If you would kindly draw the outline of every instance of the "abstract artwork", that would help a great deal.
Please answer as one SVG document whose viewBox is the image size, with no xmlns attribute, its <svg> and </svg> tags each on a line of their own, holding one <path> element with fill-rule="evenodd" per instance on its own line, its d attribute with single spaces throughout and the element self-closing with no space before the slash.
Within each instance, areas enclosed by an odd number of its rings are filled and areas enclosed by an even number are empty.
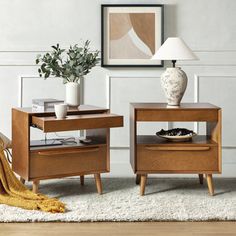
<svg viewBox="0 0 236 236">
<path fill-rule="evenodd" d="M 162 61 L 151 60 L 152 57 L 161 45 L 163 37 L 163 5 L 102 5 L 102 66 L 162 66 Z"/>
</svg>

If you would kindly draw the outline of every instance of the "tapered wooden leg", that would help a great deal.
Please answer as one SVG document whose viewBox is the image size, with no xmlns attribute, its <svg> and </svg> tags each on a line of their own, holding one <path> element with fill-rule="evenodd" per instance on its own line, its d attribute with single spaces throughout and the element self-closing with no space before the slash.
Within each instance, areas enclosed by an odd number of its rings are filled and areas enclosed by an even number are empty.
<svg viewBox="0 0 236 236">
<path fill-rule="evenodd" d="M 33 180 L 33 187 L 32 191 L 35 193 L 38 193 L 38 190 L 40 181 L 39 180 L 35 180 L 34 182 Z"/>
<path fill-rule="evenodd" d="M 147 174 L 143 174 L 141 175 L 140 186 L 140 195 L 143 196 L 145 192 L 145 188 L 147 179 Z"/>
<path fill-rule="evenodd" d="M 136 184 L 139 185 L 140 183 L 141 176 L 142 175 L 138 174 L 136 176 Z"/>
<path fill-rule="evenodd" d="M 84 183 L 84 176 L 82 176 L 84 175 L 80 176 L 80 183 L 83 187 Z"/>
<path fill-rule="evenodd" d="M 199 175 L 199 180 L 200 184 L 203 184 L 204 180 L 203 174 L 199 174 L 198 177 Z"/>
<path fill-rule="evenodd" d="M 23 184 L 25 184 L 25 180 L 21 177 L 20 178 L 20 182 Z"/>
<path fill-rule="evenodd" d="M 100 174 L 94 174 L 94 176 L 96 184 L 98 194 L 102 194 L 102 187 L 101 178 Z"/>
<path fill-rule="evenodd" d="M 207 174 L 207 181 L 209 192 L 209 193 L 212 197 L 214 194 L 214 188 L 213 183 L 212 174 Z"/>
</svg>

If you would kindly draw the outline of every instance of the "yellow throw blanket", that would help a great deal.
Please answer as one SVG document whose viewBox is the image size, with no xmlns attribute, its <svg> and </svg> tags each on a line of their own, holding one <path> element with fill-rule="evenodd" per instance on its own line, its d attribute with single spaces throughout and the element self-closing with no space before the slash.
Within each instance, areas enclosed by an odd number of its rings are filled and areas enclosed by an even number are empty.
<svg viewBox="0 0 236 236">
<path fill-rule="evenodd" d="M 57 199 L 53 198 L 49 198 L 46 196 L 40 194 L 36 194 L 29 190 L 17 179 L 12 170 L 6 158 L 4 151 L 6 145 L 3 139 L 3 136 L 0 132 L 0 204 L 6 204 L 11 206 L 20 207 L 25 209 L 36 210 L 41 210 L 47 212 L 56 213 L 60 213 L 65 212 L 65 205 Z"/>
</svg>

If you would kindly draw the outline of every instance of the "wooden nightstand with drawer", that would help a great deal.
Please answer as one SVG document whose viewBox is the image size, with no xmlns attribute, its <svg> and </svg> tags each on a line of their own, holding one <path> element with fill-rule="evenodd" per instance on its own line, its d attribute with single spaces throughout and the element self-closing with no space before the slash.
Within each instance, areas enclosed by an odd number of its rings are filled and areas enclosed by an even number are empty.
<svg viewBox="0 0 236 236">
<path fill-rule="evenodd" d="M 140 188 L 140 194 L 143 195 L 145 191 L 145 187 L 148 174 L 163 173 L 199 174 L 200 183 L 203 183 L 203 176 L 205 173 L 207 181 L 210 195 L 214 195 L 214 190 L 212 178 L 212 174 L 221 173 L 222 164 L 221 155 L 221 109 L 213 105 L 204 103 L 182 103 L 180 107 L 174 108 L 168 108 L 166 104 L 162 103 L 131 103 L 130 108 L 130 161 L 135 174 L 136 174 L 136 183 L 141 185 Z M 188 142 L 171 142 L 160 138 L 155 135 L 156 130 L 153 131 L 153 135 L 138 135 L 137 130 L 137 122 L 206 122 L 206 135 L 198 135 Z"/>
<path fill-rule="evenodd" d="M 90 174 L 94 174 L 98 193 L 102 194 L 102 187 L 100 173 L 110 172 L 110 128 L 123 126 L 123 117 L 121 116 L 109 113 L 108 109 L 91 106 L 82 105 L 77 109 L 69 109 L 66 119 L 56 119 L 54 112 L 33 112 L 31 108 L 12 108 L 12 142 L 13 160 L 12 165 L 13 171 L 21 177 L 22 182 L 26 181 L 33 181 L 33 191 L 38 192 L 39 181 L 45 179 L 59 178 L 71 176 L 80 176 L 81 185 L 84 185 L 84 175 Z M 31 145 L 30 132 L 30 127 L 40 128 L 44 133 L 53 132 L 79 130 L 83 130 L 86 134 L 86 138 L 90 139 L 92 143 L 84 144 L 78 141 L 74 144 L 69 145 L 47 146 L 34 147 Z"/>
</svg>

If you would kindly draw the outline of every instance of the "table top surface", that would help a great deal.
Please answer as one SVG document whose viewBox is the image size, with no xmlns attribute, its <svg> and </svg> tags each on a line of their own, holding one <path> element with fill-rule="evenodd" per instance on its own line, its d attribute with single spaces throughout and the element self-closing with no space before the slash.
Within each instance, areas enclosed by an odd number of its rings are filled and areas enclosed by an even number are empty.
<svg viewBox="0 0 236 236">
<path fill-rule="evenodd" d="M 110 109 L 104 108 L 103 108 L 91 105 L 81 105 L 77 108 L 78 107 L 70 107 L 68 108 L 68 112 L 100 112 L 105 112 L 109 110 Z M 34 110 L 30 107 L 24 107 L 20 108 L 12 108 L 32 115 L 35 114 L 46 114 L 55 113 L 54 109 L 42 112 L 43 111 L 36 111 Z"/>
<path fill-rule="evenodd" d="M 154 110 L 152 109 L 159 110 L 169 110 L 167 109 L 174 110 L 188 110 L 197 109 L 195 110 L 202 109 L 216 109 L 218 110 L 222 108 L 209 103 L 181 103 L 179 107 L 171 106 L 167 106 L 167 103 L 132 103 L 129 105 L 135 109 L 139 109 L 143 110 L 147 109 L 148 110 Z"/>
<path fill-rule="evenodd" d="M 91 114 L 75 115 L 71 115 L 64 117 L 66 118 L 60 118 L 62 119 L 56 118 L 55 114 L 54 116 L 39 117 L 35 117 L 34 120 L 39 120 L 49 122 L 58 122 L 58 121 L 62 122 L 62 121 L 66 122 L 72 120 L 92 119 L 107 118 L 118 117 L 122 117 L 122 116 L 114 114 L 108 113 L 110 114 L 103 113 L 99 113 L 97 114 Z"/>
</svg>

